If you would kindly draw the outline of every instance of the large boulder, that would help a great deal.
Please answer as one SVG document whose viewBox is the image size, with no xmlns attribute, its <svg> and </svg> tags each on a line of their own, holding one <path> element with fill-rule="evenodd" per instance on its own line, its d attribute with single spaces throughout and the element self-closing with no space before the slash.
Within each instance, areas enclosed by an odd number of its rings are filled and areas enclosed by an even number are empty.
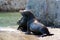
<svg viewBox="0 0 60 40">
<path fill-rule="evenodd" d="M 59 6 L 60 2 L 59 0 L 28 0 L 28 2 L 26 6 L 26 10 L 31 10 L 31 11 L 35 16 L 38 20 L 40 20 L 43 24 L 51 26 L 51 25 L 56 26 L 60 26 L 60 4 Z"/>
<path fill-rule="evenodd" d="M 16 11 L 17 9 L 17 11 L 21 9 L 24 9 L 26 4 L 27 0 L 0 0 L 0 11 Z"/>
<path fill-rule="evenodd" d="M 60 0 L 49 0 L 47 1 L 48 3 L 48 8 L 49 20 L 51 17 L 51 20 L 54 25 L 54 26 L 59 27 L 60 25 Z"/>
</svg>

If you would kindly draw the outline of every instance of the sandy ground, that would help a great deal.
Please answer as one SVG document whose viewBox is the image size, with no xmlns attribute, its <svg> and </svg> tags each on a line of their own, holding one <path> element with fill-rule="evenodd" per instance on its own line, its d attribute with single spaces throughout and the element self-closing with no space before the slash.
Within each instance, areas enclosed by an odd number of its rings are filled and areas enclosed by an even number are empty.
<svg viewBox="0 0 60 40">
<path fill-rule="evenodd" d="M 26 35 L 24 32 L 16 30 L 17 29 L 9 28 L 0 28 L 0 40 L 60 40 L 60 29 L 58 28 L 48 28 L 50 32 L 51 33 L 55 35 L 43 37 L 40 36 L 40 37 L 33 35 Z"/>
</svg>

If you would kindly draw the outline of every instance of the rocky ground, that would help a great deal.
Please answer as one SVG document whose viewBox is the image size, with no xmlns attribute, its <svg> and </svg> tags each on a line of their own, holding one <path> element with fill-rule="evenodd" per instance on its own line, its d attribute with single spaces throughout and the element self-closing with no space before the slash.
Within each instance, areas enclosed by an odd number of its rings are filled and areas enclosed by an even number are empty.
<svg viewBox="0 0 60 40">
<path fill-rule="evenodd" d="M 55 35 L 43 37 L 39 36 L 40 37 L 33 35 L 28 35 L 21 31 L 19 31 L 13 28 L 0 28 L 0 40 L 60 40 L 60 29 L 58 28 L 48 28 L 51 33 Z"/>
</svg>

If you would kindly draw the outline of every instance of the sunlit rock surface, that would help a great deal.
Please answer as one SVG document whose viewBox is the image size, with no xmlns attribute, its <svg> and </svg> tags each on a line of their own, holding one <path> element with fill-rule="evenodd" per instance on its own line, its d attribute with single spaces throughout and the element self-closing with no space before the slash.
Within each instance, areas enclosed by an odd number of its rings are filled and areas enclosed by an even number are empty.
<svg viewBox="0 0 60 40">
<path fill-rule="evenodd" d="M 0 28 L 0 40 L 38 40 L 37 37 L 36 37 L 32 35 L 26 35 L 24 32 L 16 30 L 17 29 L 9 28 Z"/>
<path fill-rule="evenodd" d="M 28 35 L 24 33 L 26 32 L 19 31 L 14 28 L 8 28 L 10 27 L 5 28 L 7 27 L 4 28 L 0 27 L 0 40 L 60 40 L 60 28 L 48 28 L 51 34 L 53 34 L 55 35 L 42 37 L 38 35 Z"/>
</svg>

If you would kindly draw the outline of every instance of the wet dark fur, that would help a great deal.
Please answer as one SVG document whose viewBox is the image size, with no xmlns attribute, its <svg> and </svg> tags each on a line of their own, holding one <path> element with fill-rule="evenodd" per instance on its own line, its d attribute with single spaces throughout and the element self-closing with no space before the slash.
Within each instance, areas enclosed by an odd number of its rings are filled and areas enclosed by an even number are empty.
<svg viewBox="0 0 60 40">
<path fill-rule="evenodd" d="M 27 19 L 24 15 L 21 19 L 22 20 L 20 20 L 16 23 L 20 26 L 16 29 L 18 30 L 25 31 L 27 31 Z"/>
<path fill-rule="evenodd" d="M 40 34 L 43 35 L 46 34 L 46 35 L 51 35 L 47 27 L 46 27 L 35 18 L 34 15 L 29 11 L 22 12 L 22 15 L 23 17 L 27 18 L 26 21 L 25 21 L 25 18 L 23 24 L 26 24 L 22 26 L 22 28 L 27 30 L 27 34 L 30 34 L 31 32 L 36 35 L 36 34 Z M 34 23 L 35 22 L 35 20 L 38 22 Z M 33 25 L 32 27 L 31 25 Z M 19 26 L 18 28 L 20 28 Z M 35 24 L 37 24 L 35 25 Z M 23 27 L 23 26 L 25 26 Z M 26 22 L 26 23 L 25 22 Z M 42 25 L 41 25 L 42 24 Z M 37 26 L 36 25 L 37 25 Z M 35 29 L 36 29 L 36 30 Z"/>
</svg>

